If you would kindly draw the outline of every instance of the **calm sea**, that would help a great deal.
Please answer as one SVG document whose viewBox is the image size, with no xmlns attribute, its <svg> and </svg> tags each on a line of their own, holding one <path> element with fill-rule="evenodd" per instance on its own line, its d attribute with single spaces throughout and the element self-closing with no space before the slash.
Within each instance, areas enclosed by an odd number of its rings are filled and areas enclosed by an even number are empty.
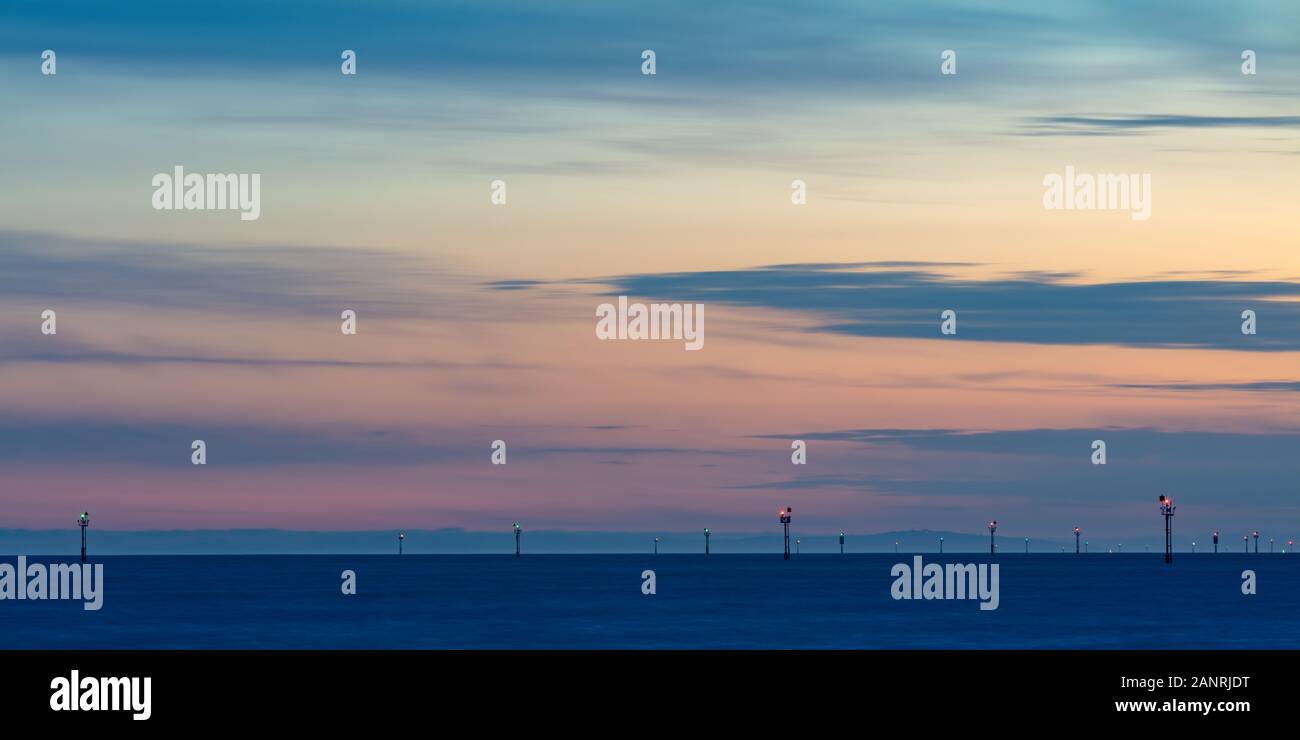
<svg viewBox="0 0 1300 740">
<path fill-rule="evenodd" d="M 786 563 L 777 555 L 654 555 L 424 556 L 417 555 L 104 557 L 104 606 L 99 612 L 84 611 L 79 602 L 0 601 L 0 648 L 1090 648 L 1300 648 L 1300 555 L 1180 554 L 1170 567 L 1156 554 L 1000 555 L 1000 608 L 981 612 L 976 601 L 895 601 L 890 595 L 892 564 L 911 561 L 911 555 L 800 555 Z M 929 554 L 925 562 L 980 562 L 988 556 Z M 357 595 L 347 597 L 339 591 L 342 570 L 356 571 Z M 1242 595 L 1242 571 L 1257 573 L 1257 595 Z M 657 594 L 642 595 L 642 571 L 655 570 Z M 28 562 L 52 562 L 31 555 Z"/>
</svg>

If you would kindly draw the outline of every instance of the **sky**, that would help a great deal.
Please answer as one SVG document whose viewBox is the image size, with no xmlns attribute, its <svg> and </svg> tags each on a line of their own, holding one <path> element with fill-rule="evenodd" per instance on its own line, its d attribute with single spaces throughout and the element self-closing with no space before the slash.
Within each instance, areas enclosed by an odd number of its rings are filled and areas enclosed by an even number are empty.
<svg viewBox="0 0 1300 740">
<path fill-rule="evenodd" d="M 505 530 L 517 519 L 534 531 L 774 533 L 778 507 L 793 506 L 797 531 L 816 537 L 928 529 L 979 534 L 991 518 L 1009 535 L 1064 538 L 1074 525 L 1114 542 L 1158 529 L 1157 494 L 1175 497 L 1180 531 L 1300 535 L 1300 226 L 1300 6 L 1290 2 L 907 2 L 320 2 L 30 3 L 2 11 L 0 65 L 0 529 L 61 529 L 86 509 L 101 529 Z M 618 297 L 705 305 L 705 348 L 687 352 L 679 341 L 598 341 L 595 308 Z M 261 217 L 243 221 L 232 211 L 154 210 L 152 177 L 180 165 L 190 172 L 260 174 Z M 1044 208 L 1044 177 L 1075 171 L 1150 175 L 1151 214 Z M 207 442 L 207 465 L 191 465 L 192 440 Z M 340 332 L 342 310 L 357 311 L 358 334 Z M 791 441 L 807 442 L 807 465 L 791 464 Z M 356 51 L 357 75 L 340 73 L 342 50 Z M 40 74 L 44 49 L 57 52 L 57 75 Z M 492 441 L 506 441 L 507 465 L 491 464 Z M 957 334 L 940 333 L 942 311 L 957 313 Z M 40 332 L 44 310 L 57 311 L 57 334 Z M 956 51 L 956 74 L 941 74 L 942 51 Z M 1242 334 L 1242 311 L 1256 312 L 1257 334 Z M 1107 464 L 1093 465 L 1093 440 L 1106 441 Z M 792 203 L 792 181 L 806 183 L 807 203 Z M 655 51 L 656 74 L 641 74 L 645 49 Z M 1241 73 L 1245 49 L 1256 53 L 1256 74 Z M 491 202 L 496 180 L 507 184 L 507 203 Z"/>
</svg>

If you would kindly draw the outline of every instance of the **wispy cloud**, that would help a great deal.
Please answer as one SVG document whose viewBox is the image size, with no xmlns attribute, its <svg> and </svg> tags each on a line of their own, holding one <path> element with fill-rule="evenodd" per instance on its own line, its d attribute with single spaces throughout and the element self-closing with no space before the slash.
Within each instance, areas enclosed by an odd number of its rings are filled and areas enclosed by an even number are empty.
<svg viewBox="0 0 1300 740">
<path fill-rule="evenodd" d="M 767 435 L 763 438 L 849 445 L 853 450 L 845 456 L 820 447 L 821 467 L 833 467 L 832 472 L 748 482 L 735 488 L 793 490 L 840 488 L 881 495 L 903 495 L 995 501 L 1028 500 L 1096 504 L 1100 502 L 1149 503 L 1161 492 L 1205 502 L 1222 502 L 1225 492 L 1232 492 L 1234 505 L 1293 506 L 1294 481 L 1300 476 L 1300 428 L 1246 433 L 1107 427 L 1103 428 L 1035 428 L 1000 430 L 866 428 L 830 431 L 804 431 Z M 1108 461 L 1105 466 L 1091 464 L 1091 442 L 1097 439 L 1106 441 Z"/>
<path fill-rule="evenodd" d="M 755 453 L 741 449 L 711 449 L 659 446 L 529 443 L 529 429 L 505 425 L 482 431 L 465 428 L 419 428 L 349 424 L 305 427 L 286 424 L 243 423 L 213 420 L 182 421 L 157 419 L 86 418 L 70 419 L 10 413 L 0 423 L 0 462 L 35 464 L 94 464 L 134 465 L 149 468 L 189 468 L 191 443 L 198 438 L 206 442 L 209 461 L 219 467 L 289 465 L 365 466 L 454 465 L 486 460 L 489 441 L 499 435 L 511 438 L 510 459 L 513 465 L 555 457 L 591 458 L 594 462 L 620 461 L 659 456 L 675 456 L 692 460 L 716 457 L 741 457 Z"/>
<path fill-rule="evenodd" d="M 1170 114 L 1145 114 L 1122 116 L 1041 116 L 1028 118 L 1019 131 L 1020 135 L 1037 136 L 1100 136 L 1141 134 L 1160 129 L 1266 128 L 1300 128 L 1300 116 L 1289 115 L 1234 116 L 1175 115 Z"/>
<path fill-rule="evenodd" d="M 252 312 L 337 315 L 341 307 L 366 308 L 396 317 L 446 315 L 456 309 L 456 299 L 435 289 L 456 283 L 451 271 L 435 269 L 408 256 L 377 249 L 358 249 L 321 246 L 246 246 L 90 239 L 40 232 L 0 231 L 0 300 L 37 300 L 46 305 L 58 302 L 211 311 L 226 315 Z"/>
<path fill-rule="evenodd" d="M 1109 384 L 1111 388 L 1165 391 L 1197 392 L 1232 391 L 1255 392 L 1300 392 L 1300 381 L 1256 381 L 1252 382 L 1190 383 Z"/>
<path fill-rule="evenodd" d="M 763 267 L 739 270 L 627 275 L 592 282 L 608 287 L 608 294 L 779 310 L 806 315 L 815 322 L 809 331 L 868 337 L 1086 345 L 1099 344 L 1167 348 L 1208 348 L 1250 351 L 1300 351 L 1300 282 L 1269 280 L 1142 280 L 1108 283 L 1071 282 L 1072 272 L 1023 272 L 1004 278 L 963 277 L 942 264 L 930 269 L 894 269 L 876 264 L 840 266 L 819 264 Z M 940 313 L 950 308 L 958 314 L 958 335 L 943 338 L 939 332 Z M 1247 308 L 1256 311 L 1259 329 L 1256 335 L 1241 334 L 1241 312 Z"/>
<path fill-rule="evenodd" d="M 69 335 L 67 331 L 61 332 L 57 341 L 35 336 L 29 331 L 22 334 L 6 335 L 0 332 L 0 364 L 44 364 L 146 366 L 179 365 L 247 367 L 318 368 L 427 369 L 454 370 L 480 373 L 486 370 L 508 369 L 513 370 L 540 369 L 540 365 L 489 360 L 477 362 L 462 362 L 443 360 L 426 360 L 354 359 L 319 357 L 261 356 L 197 352 L 181 349 L 163 352 L 120 350 L 107 347 Z"/>
</svg>

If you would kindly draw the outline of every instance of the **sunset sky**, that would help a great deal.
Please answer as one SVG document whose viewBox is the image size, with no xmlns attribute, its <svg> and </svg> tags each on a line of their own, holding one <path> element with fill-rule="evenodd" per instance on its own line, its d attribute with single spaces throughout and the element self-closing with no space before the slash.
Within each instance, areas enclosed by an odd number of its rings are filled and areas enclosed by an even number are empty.
<svg viewBox="0 0 1300 740">
<path fill-rule="evenodd" d="M 86 508 L 104 529 L 282 528 L 324 530 L 499 529 L 518 518 L 534 529 L 663 532 L 772 530 L 778 506 L 793 506 L 804 533 L 932 529 L 977 532 L 993 517 L 1011 534 L 1060 537 L 1075 524 L 1117 538 L 1158 527 L 1157 494 L 1175 497 L 1183 531 L 1264 532 L 1281 540 L 1300 533 L 1300 11 L 1295 2 L 1068 3 L 1052 11 L 1035 2 L 568 2 L 267 2 L 24 5 L 5 11 L 0 46 L 0 528 L 60 529 Z M 595 307 L 618 297 L 706 305 L 704 350 L 688 353 L 679 341 L 597 341 Z M 179 165 L 192 172 L 261 173 L 261 218 L 245 222 L 233 211 L 154 211 L 150 179 Z M 1045 210 L 1043 178 L 1070 165 L 1080 172 L 1151 174 L 1152 218 L 1137 222 L 1124 210 Z M 191 440 L 207 441 L 208 465 L 190 465 Z M 358 311 L 358 335 L 339 332 L 342 310 Z M 957 336 L 939 334 L 943 310 L 958 312 Z M 808 441 L 808 465 L 791 465 L 793 439 Z M 939 74 L 942 50 L 957 51 L 957 75 Z M 341 50 L 357 51 L 357 75 L 340 74 Z M 494 439 L 508 443 L 508 465 L 489 464 Z M 57 51 L 57 75 L 41 75 L 42 50 Z M 1090 464 L 1094 439 L 1107 441 L 1107 466 Z M 791 181 L 807 182 L 807 205 L 791 204 Z M 656 51 L 657 75 L 641 75 L 642 50 Z M 57 335 L 40 333 L 44 309 L 57 311 Z M 492 181 L 507 182 L 507 205 L 490 203 Z M 1257 312 L 1258 335 L 1241 334 L 1245 309 Z M 1244 49 L 1257 53 L 1257 75 L 1241 74 Z"/>
</svg>

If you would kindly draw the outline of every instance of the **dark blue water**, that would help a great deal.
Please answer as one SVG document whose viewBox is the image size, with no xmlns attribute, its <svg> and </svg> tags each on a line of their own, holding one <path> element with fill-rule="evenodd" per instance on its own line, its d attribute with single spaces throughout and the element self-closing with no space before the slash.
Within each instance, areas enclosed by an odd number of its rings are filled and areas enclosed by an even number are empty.
<svg viewBox="0 0 1300 740">
<path fill-rule="evenodd" d="M 105 564 L 104 606 L 99 612 L 84 611 L 79 602 L 0 601 L 0 648 L 1111 648 L 1300 648 L 1300 555 L 1180 555 L 1173 566 L 1164 566 L 1159 555 L 1024 555 L 1000 557 L 1000 608 L 981 612 L 976 601 L 896 601 L 890 597 L 890 566 L 911 556 L 891 555 L 801 555 L 788 562 L 766 555 L 440 556 L 354 556 L 108 557 L 96 560 Z M 977 562 L 988 556 L 951 555 L 926 555 L 926 562 Z M 657 595 L 642 595 L 641 574 L 647 567 L 656 571 Z M 341 594 L 341 571 L 356 571 L 358 594 Z M 1242 570 L 1257 573 L 1258 594 L 1242 595 Z"/>
</svg>

